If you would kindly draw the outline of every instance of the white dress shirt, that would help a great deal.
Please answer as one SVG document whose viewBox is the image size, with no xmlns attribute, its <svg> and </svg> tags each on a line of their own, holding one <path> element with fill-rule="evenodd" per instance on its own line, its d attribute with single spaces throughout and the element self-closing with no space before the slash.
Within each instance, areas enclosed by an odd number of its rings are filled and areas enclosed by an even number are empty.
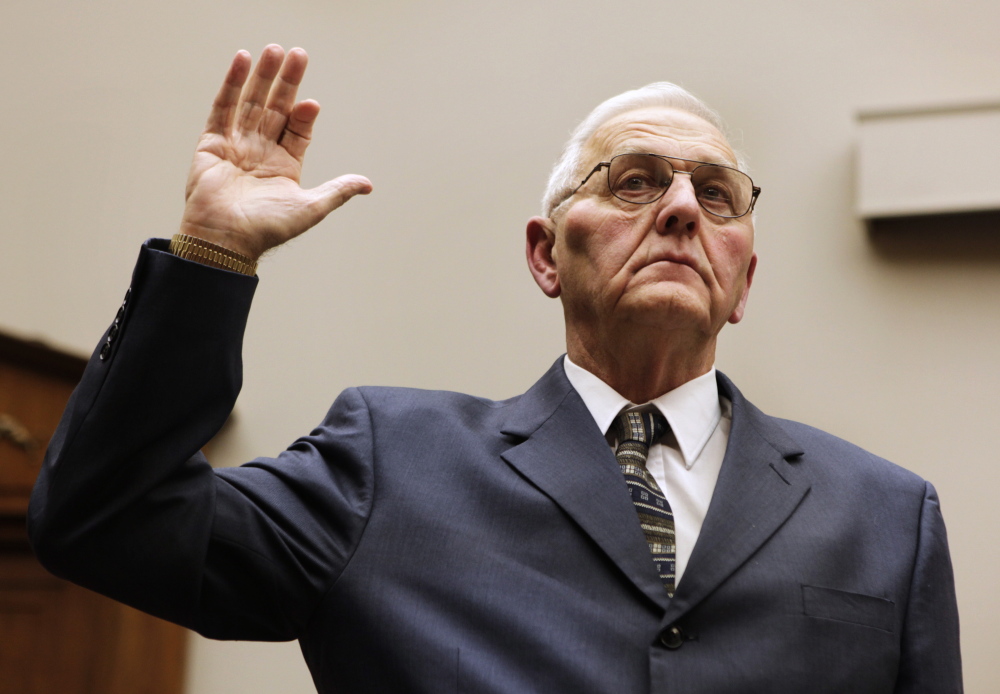
<svg viewBox="0 0 1000 694">
<path fill-rule="evenodd" d="M 674 516 L 676 539 L 676 583 L 680 582 L 705 518 L 721 468 L 731 428 L 731 401 L 719 395 L 715 368 L 648 403 L 632 403 L 593 374 L 575 364 L 566 356 L 563 364 L 567 377 L 584 402 L 602 432 L 608 432 L 614 420 L 622 410 L 640 407 L 648 404 L 656 407 L 668 421 L 671 431 L 649 450 L 647 467 L 666 497 Z M 616 441 L 608 440 L 613 448 Z"/>
</svg>

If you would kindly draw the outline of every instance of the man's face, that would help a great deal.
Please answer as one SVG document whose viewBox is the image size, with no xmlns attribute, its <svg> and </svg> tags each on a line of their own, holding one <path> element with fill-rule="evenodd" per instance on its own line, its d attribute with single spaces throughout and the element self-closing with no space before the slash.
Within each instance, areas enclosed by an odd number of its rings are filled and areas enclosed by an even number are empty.
<svg viewBox="0 0 1000 694">
<path fill-rule="evenodd" d="M 648 204 L 631 204 L 611 196 L 604 169 L 597 173 L 555 214 L 548 231 L 555 234 L 551 252 L 553 266 L 549 286 L 535 273 L 541 287 L 552 296 L 562 296 L 568 328 L 586 334 L 642 324 L 673 330 L 694 331 L 701 337 L 714 338 L 727 321 L 737 323 L 742 317 L 757 258 L 753 251 L 753 225 L 751 215 L 728 220 L 709 213 L 698 204 L 689 176 L 678 172 L 661 200 Z M 722 134 L 712 125 L 687 111 L 658 107 L 627 112 L 603 125 L 587 143 L 580 180 L 598 163 L 625 152 L 642 152 L 735 166 L 736 157 Z M 697 165 L 675 162 L 677 172 Z"/>
</svg>

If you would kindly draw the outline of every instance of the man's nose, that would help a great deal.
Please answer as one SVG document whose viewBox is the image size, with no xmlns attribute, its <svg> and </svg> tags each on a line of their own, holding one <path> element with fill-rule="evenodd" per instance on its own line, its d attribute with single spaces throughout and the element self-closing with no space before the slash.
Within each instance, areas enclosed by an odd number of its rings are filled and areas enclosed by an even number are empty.
<svg viewBox="0 0 1000 694">
<path fill-rule="evenodd" d="M 678 234 L 693 235 L 699 232 L 701 220 L 701 210 L 690 176 L 687 172 L 679 171 L 674 174 L 670 185 L 661 199 L 655 203 L 658 207 L 655 226 L 658 233 L 663 234 Z"/>
</svg>

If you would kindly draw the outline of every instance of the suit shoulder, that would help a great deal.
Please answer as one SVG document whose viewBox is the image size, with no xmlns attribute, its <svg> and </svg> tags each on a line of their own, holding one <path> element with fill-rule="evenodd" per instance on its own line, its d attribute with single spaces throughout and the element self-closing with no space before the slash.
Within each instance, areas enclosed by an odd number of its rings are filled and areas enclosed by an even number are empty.
<svg viewBox="0 0 1000 694">
<path fill-rule="evenodd" d="M 452 391 L 383 386 L 361 386 L 347 389 L 340 394 L 331 411 L 350 402 L 367 409 L 373 419 L 395 421 L 414 418 L 425 421 L 437 419 L 458 423 L 464 420 L 478 420 L 495 417 L 522 396 L 499 401 Z"/>
<path fill-rule="evenodd" d="M 901 466 L 844 439 L 807 424 L 785 419 L 771 417 L 770 419 L 783 429 L 802 449 L 801 461 L 813 469 L 815 473 L 849 478 L 864 484 L 875 483 L 882 485 L 888 484 L 896 489 L 923 493 L 928 483 L 923 478 Z"/>
<path fill-rule="evenodd" d="M 361 386 L 347 390 L 357 390 L 368 402 L 377 403 L 392 403 L 404 406 L 448 407 L 477 407 L 493 409 L 503 407 L 517 400 L 520 396 L 498 401 L 487 398 L 454 391 L 388 386 Z"/>
</svg>

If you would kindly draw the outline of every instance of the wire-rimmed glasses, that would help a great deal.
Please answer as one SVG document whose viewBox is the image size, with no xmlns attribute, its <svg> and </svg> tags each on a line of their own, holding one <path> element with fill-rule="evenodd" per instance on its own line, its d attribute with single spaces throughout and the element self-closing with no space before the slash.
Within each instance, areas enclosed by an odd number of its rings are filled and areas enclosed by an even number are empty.
<svg viewBox="0 0 1000 694">
<path fill-rule="evenodd" d="M 761 191 L 746 174 L 734 168 L 723 165 L 648 153 L 627 153 L 614 156 L 608 161 L 597 164 L 572 193 L 576 193 L 594 174 L 603 168 L 607 168 L 609 191 L 617 198 L 626 202 L 638 204 L 648 204 L 660 199 L 672 183 L 675 172 L 690 175 L 697 200 L 701 207 L 711 214 L 724 218 L 740 218 L 751 211 Z M 689 171 L 676 169 L 672 162 L 684 162 L 696 165 Z"/>
</svg>

